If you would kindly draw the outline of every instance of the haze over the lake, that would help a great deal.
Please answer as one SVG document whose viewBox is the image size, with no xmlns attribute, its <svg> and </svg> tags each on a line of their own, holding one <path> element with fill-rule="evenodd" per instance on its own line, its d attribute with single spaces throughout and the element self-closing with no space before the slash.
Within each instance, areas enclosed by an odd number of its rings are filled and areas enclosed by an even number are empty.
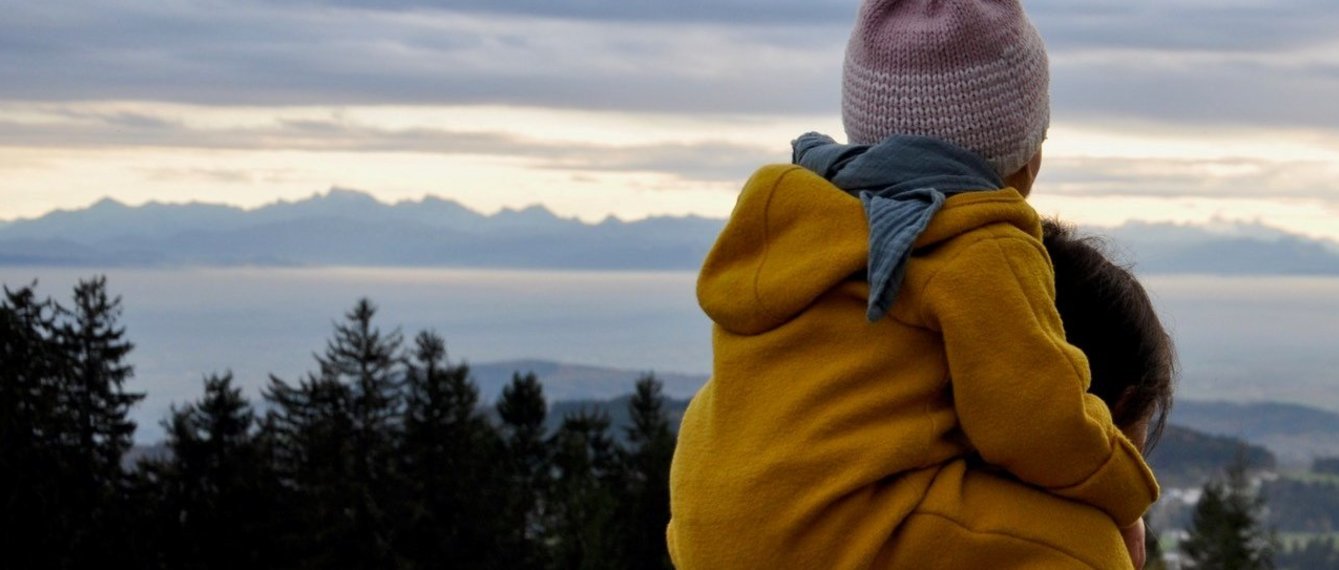
<svg viewBox="0 0 1339 570">
<path fill-rule="evenodd" d="M 400 325 L 407 337 L 429 327 L 444 335 L 451 359 L 475 363 L 528 358 L 638 370 L 707 374 L 711 368 L 709 322 L 696 305 L 693 272 L 597 272 L 363 268 L 112 269 L 107 270 L 110 291 L 124 296 L 124 325 L 136 347 L 129 360 L 137 369 L 128 389 L 148 392 L 148 398 L 133 411 L 141 443 L 158 440 L 168 404 L 198 398 L 204 374 L 232 369 L 249 396 L 257 399 L 271 372 L 291 382 L 315 367 L 310 354 L 323 350 L 333 324 L 361 296 L 370 296 L 381 308 L 377 321 L 386 331 Z M 1339 412 L 1339 351 L 1334 350 L 1339 326 L 1339 278 L 1152 276 L 1144 279 L 1178 344 L 1183 368 L 1180 398 L 1297 402 Z M 76 279 L 92 274 L 90 269 L 0 267 L 0 282 L 13 286 L 41 277 L 40 293 L 64 299 Z"/>
</svg>

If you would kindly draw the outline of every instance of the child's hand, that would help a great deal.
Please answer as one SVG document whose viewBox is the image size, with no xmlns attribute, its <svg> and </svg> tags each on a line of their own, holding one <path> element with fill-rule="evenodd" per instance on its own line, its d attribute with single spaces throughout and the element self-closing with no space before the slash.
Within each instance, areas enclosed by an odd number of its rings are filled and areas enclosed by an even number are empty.
<svg viewBox="0 0 1339 570">
<path fill-rule="evenodd" d="M 1136 523 L 1120 530 L 1126 546 L 1129 551 L 1135 570 L 1142 570 L 1146 562 L 1145 529 L 1145 524 L 1143 519 L 1139 519 Z"/>
</svg>

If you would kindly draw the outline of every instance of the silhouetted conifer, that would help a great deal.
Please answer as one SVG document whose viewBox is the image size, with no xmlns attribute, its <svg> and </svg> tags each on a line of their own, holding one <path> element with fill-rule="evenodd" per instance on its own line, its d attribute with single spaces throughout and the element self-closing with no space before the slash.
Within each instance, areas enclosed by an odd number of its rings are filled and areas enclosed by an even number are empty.
<svg viewBox="0 0 1339 570">
<path fill-rule="evenodd" d="M 75 463 L 72 433 L 74 422 L 72 411 L 64 406 L 59 383 L 65 367 L 64 355 L 55 339 L 57 306 L 50 300 L 38 300 L 33 285 L 13 290 L 4 288 L 4 298 L 0 300 L 0 525 L 0 549 L 16 567 L 62 567 L 70 564 L 65 535 L 87 522 L 78 516 L 72 496 L 63 485 Z"/>
<path fill-rule="evenodd" d="M 665 530 L 669 522 L 669 470 L 677 440 L 665 410 L 661 384 L 651 373 L 638 380 L 635 392 L 628 405 L 633 426 L 627 428 L 628 449 L 625 455 L 627 482 L 624 490 L 625 496 L 620 499 L 620 528 L 628 562 L 640 568 L 672 568 L 665 540 Z"/>
<path fill-rule="evenodd" d="M 108 297 L 105 276 L 81 281 L 74 288 L 73 304 L 55 331 L 55 338 L 64 356 L 63 372 L 58 378 L 59 405 L 64 411 L 60 414 L 73 420 L 67 443 L 73 447 L 72 462 L 63 473 L 71 479 L 62 483 L 74 498 L 75 516 L 82 516 L 86 524 L 76 525 L 68 539 L 76 565 L 92 565 L 117 556 L 127 556 L 128 533 L 139 529 L 124 515 L 132 510 L 127 505 L 129 479 L 122 467 L 122 458 L 132 445 L 136 424 L 128 418 L 129 408 L 145 396 L 125 391 L 125 383 L 134 373 L 126 358 L 134 346 L 124 338 L 125 332 L 119 323 L 121 312 L 120 297 Z"/>
<path fill-rule="evenodd" d="M 256 439 L 256 419 L 250 404 L 233 382 L 232 373 L 212 375 L 204 380 L 204 397 L 180 409 L 173 409 L 170 417 L 164 424 L 170 456 L 147 466 L 160 491 L 161 550 L 168 568 L 230 568 L 267 566 L 276 551 L 272 537 L 276 529 L 269 517 L 277 492 Z"/>
<path fill-rule="evenodd" d="M 301 568 L 334 564 L 353 555 L 356 521 L 356 505 L 361 499 L 360 487 L 354 482 L 353 421 L 348 388 L 329 375 L 310 374 L 293 387 L 274 376 L 263 396 L 273 405 L 266 422 L 266 439 L 273 442 L 271 453 L 276 474 L 281 486 L 290 492 L 283 514 L 284 535 L 280 541 Z"/>
<path fill-rule="evenodd" d="M 104 277 L 79 282 L 74 289 L 73 304 L 69 309 L 49 300 L 38 301 L 33 285 L 12 291 L 7 288 L 0 304 L 0 473 L 0 508 L 5 526 L 0 532 L 8 561 L 24 567 L 83 567 L 114 557 L 128 560 L 137 529 L 134 506 L 128 501 L 130 480 L 120 466 L 122 457 L 131 445 L 135 424 L 127 418 L 130 407 L 144 396 L 125 391 L 125 381 L 134 373 L 125 358 L 132 348 L 120 326 L 120 299 L 108 296 Z"/>
<path fill-rule="evenodd" d="M 548 412 L 541 385 L 533 373 L 522 375 L 517 373 L 510 384 L 505 387 L 496 407 L 500 419 L 505 451 L 502 482 L 508 491 L 506 502 L 500 505 L 502 525 L 509 530 L 503 540 L 509 554 L 508 565 L 519 568 L 539 568 L 544 566 L 546 557 L 542 539 L 544 534 L 542 497 L 547 493 L 549 450 L 544 441 L 544 421 Z"/>
<path fill-rule="evenodd" d="M 1240 450 L 1236 459 L 1226 470 L 1226 481 L 1212 481 L 1205 486 L 1201 497 L 1194 510 L 1189 536 L 1181 545 L 1188 568 L 1223 570 L 1261 570 L 1274 568 L 1273 555 L 1276 548 L 1276 538 L 1263 524 L 1264 497 L 1252 491 L 1247 475 L 1247 462 L 1245 452 Z"/>
<path fill-rule="evenodd" d="M 121 312 L 120 297 L 108 298 L 105 277 L 98 277 L 77 283 L 74 292 L 74 304 L 65 323 L 57 329 L 57 338 L 69 359 L 63 394 L 69 407 L 75 411 L 76 430 L 80 449 L 85 453 L 93 483 L 106 492 L 122 479 L 121 458 L 132 445 L 135 423 L 127 418 L 130 407 L 143 398 L 143 394 L 125 393 L 124 384 L 133 374 L 133 367 L 126 362 L 126 357 L 134 346 L 124 338 L 125 329 L 118 325 Z"/>
<path fill-rule="evenodd" d="M 124 390 L 133 370 L 125 359 L 132 348 L 119 324 L 121 299 L 108 296 L 103 278 L 78 283 L 71 308 L 37 298 L 32 287 L 5 291 L 0 301 L 0 523 L 0 546 L 6 564 L 24 568 L 78 568 L 114 564 L 145 568 L 273 567 L 278 568 L 668 568 L 663 536 L 668 517 L 668 467 L 675 443 L 658 381 L 642 377 L 630 405 L 626 447 L 614 442 L 605 412 L 572 413 L 550 437 L 544 428 L 548 405 L 535 374 L 515 375 L 496 404 L 496 426 L 478 409 L 479 394 L 466 365 L 448 363 L 444 341 L 431 331 L 418 335 L 406 360 L 398 330 L 383 334 L 372 322 L 377 309 L 364 298 L 338 323 L 314 370 L 292 385 L 274 376 L 263 394 L 269 408 L 259 419 L 229 373 L 205 378 L 202 398 L 173 410 L 164 423 L 167 452 L 141 459 L 133 473 L 121 467 L 135 428 L 126 413 L 142 396 Z"/>
<path fill-rule="evenodd" d="M 494 471 L 502 452 L 501 442 L 493 427 L 478 409 L 479 391 L 471 380 L 468 365 L 449 365 L 444 341 L 436 333 L 425 331 L 416 336 L 412 361 L 407 365 L 404 445 L 401 452 L 404 475 L 412 492 L 408 499 L 410 514 L 401 533 L 406 557 L 419 567 L 500 568 L 507 555 L 503 539 L 508 531 L 499 524 L 498 507 L 507 495 Z"/>
<path fill-rule="evenodd" d="M 407 510 L 401 499 L 403 482 L 396 468 L 398 464 L 396 444 L 401 435 L 403 373 L 402 336 L 398 329 L 385 334 L 372 324 L 377 308 L 364 297 L 345 316 L 345 323 L 337 324 L 324 355 L 318 357 L 319 365 L 349 387 L 350 407 L 353 417 L 354 482 L 360 499 L 355 502 L 356 537 L 365 542 L 367 560 L 380 568 L 397 563 L 394 534 Z"/>
<path fill-rule="evenodd" d="M 396 523 L 408 513 L 401 490 L 403 482 L 396 469 L 396 443 L 400 435 L 401 393 L 401 337 L 397 330 L 385 335 L 371 323 L 377 309 L 367 300 L 362 298 L 337 326 L 324 354 L 316 356 L 319 372 L 311 374 L 295 388 L 274 377 L 265 397 L 275 404 L 271 425 L 276 465 L 281 481 L 294 491 L 293 528 L 306 530 L 293 535 L 294 547 L 306 541 L 305 548 L 292 549 L 305 565 L 391 568 L 402 563 L 394 548 Z"/>
<path fill-rule="evenodd" d="M 628 568 L 624 561 L 623 545 L 616 518 L 619 495 L 624 480 L 617 448 L 609 433 L 610 419 L 603 412 L 580 412 L 567 417 L 550 440 L 552 451 L 551 482 L 544 497 L 546 542 L 552 550 L 551 567 L 557 570 L 585 570 Z"/>
<path fill-rule="evenodd" d="M 362 450 L 377 454 L 386 454 L 390 451 L 386 441 L 396 436 L 401 409 L 402 373 L 400 368 L 403 339 L 398 329 L 384 335 L 371 323 L 377 309 L 367 298 L 359 300 L 353 309 L 345 314 L 345 322 L 336 324 L 334 335 L 328 342 L 325 354 L 316 358 L 322 370 L 349 385 L 351 398 L 350 402 L 359 439 L 355 445 Z M 365 467 L 384 456 L 371 455 L 363 458 Z"/>
</svg>

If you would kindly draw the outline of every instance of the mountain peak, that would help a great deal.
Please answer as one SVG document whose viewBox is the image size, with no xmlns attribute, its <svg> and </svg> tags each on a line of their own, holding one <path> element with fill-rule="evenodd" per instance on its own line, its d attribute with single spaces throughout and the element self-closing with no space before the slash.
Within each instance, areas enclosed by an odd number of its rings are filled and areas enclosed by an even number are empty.
<svg viewBox="0 0 1339 570">
<path fill-rule="evenodd" d="M 251 212 L 271 221 L 303 216 L 363 217 L 370 212 L 390 207 L 369 193 L 362 191 L 338 187 L 331 187 L 323 193 L 318 191 L 305 198 L 292 201 L 281 200 L 261 207 Z"/>
<path fill-rule="evenodd" d="M 338 187 L 332 187 L 324 194 L 316 194 L 311 198 L 314 200 L 331 201 L 343 203 L 363 204 L 372 203 L 380 205 L 382 203 L 370 193 L 358 190 Z"/>
<path fill-rule="evenodd" d="M 481 216 L 474 210 L 469 208 L 457 201 L 451 199 L 447 199 L 436 195 L 429 194 L 416 201 L 410 200 L 404 200 L 395 204 L 396 207 L 405 209 L 420 208 L 427 208 L 434 211 L 448 211 L 466 213 Z"/>
<path fill-rule="evenodd" d="M 448 204 L 458 206 L 462 206 L 457 201 L 444 198 L 434 194 L 426 194 L 417 202 L 421 204 L 442 205 Z M 406 200 L 406 201 L 402 203 L 413 204 L 413 201 Z"/>
<path fill-rule="evenodd" d="M 126 204 L 115 199 L 109 196 L 102 198 L 88 207 L 87 210 L 92 211 L 105 211 L 122 210 L 130 208 Z"/>
<path fill-rule="evenodd" d="M 545 206 L 538 204 L 534 204 L 521 209 L 504 208 L 491 217 L 497 219 L 528 220 L 555 220 L 560 218 Z"/>
</svg>

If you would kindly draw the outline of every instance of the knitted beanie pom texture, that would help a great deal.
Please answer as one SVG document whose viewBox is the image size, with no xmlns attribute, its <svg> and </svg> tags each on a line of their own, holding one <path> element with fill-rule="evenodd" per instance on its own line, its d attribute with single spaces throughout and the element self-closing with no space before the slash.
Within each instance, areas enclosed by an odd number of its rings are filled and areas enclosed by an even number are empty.
<svg viewBox="0 0 1339 570">
<path fill-rule="evenodd" d="M 1017 0 L 867 0 L 862 4 L 846 53 L 843 77 L 843 122 L 850 144 L 875 144 L 893 135 L 918 135 L 938 138 L 973 151 L 987 159 L 1003 177 L 1020 170 L 1040 149 L 1049 125 L 1049 71 L 1044 42 Z"/>
</svg>

